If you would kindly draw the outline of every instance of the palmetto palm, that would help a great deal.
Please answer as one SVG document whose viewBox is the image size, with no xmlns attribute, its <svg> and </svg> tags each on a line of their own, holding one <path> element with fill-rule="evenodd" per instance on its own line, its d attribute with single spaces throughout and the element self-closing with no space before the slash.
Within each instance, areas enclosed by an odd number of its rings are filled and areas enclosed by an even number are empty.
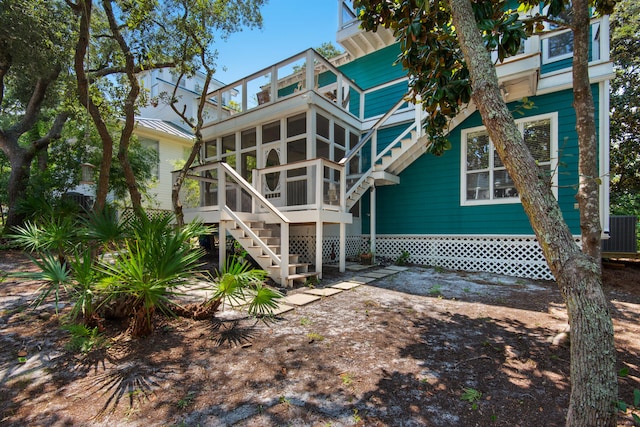
<svg viewBox="0 0 640 427">
<path fill-rule="evenodd" d="M 132 326 L 132 334 L 136 336 L 149 335 L 153 329 L 152 316 L 156 309 L 168 314 L 172 314 L 170 297 L 180 294 L 179 286 L 195 284 L 195 279 L 199 277 L 200 258 L 205 254 L 201 248 L 194 249 L 190 244 L 191 240 L 208 231 L 200 224 L 193 224 L 177 229 L 172 225 L 170 217 L 152 219 L 141 218 L 134 226 L 132 237 L 126 240 L 122 251 L 114 258 L 113 263 L 101 263 L 100 269 L 105 275 L 100 287 L 112 297 L 125 298 L 129 303 L 129 309 L 133 315 Z"/>
<path fill-rule="evenodd" d="M 117 220 L 115 209 L 107 205 L 103 210 L 97 212 L 93 212 L 82 222 L 84 230 L 84 237 L 88 240 L 102 246 L 107 250 L 111 250 L 116 249 L 118 244 L 124 240 L 128 235 L 129 231 L 124 223 Z"/>
<path fill-rule="evenodd" d="M 222 271 L 217 272 L 215 282 L 215 292 L 210 301 L 217 306 L 221 303 L 226 300 L 237 306 L 246 306 L 250 315 L 257 316 L 270 316 L 278 306 L 277 301 L 283 295 L 277 291 L 263 285 L 267 274 L 265 270 L 253 269 L 251 265 L 237 257 L 233 256 L 228 258 Z"/>
<path fill-rule="evenodd" d="M 19 246 L 30 252 L 53 253 L 57 256 L 61 264 L 64 264 L 67 253 L 73 250 L 79 239 L 79 228 L 77 223 L 73 218 L 66 216 L 51 216 L 49 219 L 43 219 L 40 223 L 28 222 L 23 226 L 18 226 L 14 228 L 14 232 L 8 236 Z"/>
</svg>

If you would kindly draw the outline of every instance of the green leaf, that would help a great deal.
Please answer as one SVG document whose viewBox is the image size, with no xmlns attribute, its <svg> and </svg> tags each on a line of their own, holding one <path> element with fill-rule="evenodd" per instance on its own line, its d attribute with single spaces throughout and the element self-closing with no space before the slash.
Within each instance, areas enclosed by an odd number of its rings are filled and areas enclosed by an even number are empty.
<svg viewBox="0 0 640 427">
<path fill-rule="evenodd" d="M 626 403 L 623 401 L 619 400 L 617 403 L 617 408 L 618 406 L 619 411 L 626 412 L 628 407 Z"/>
</svg>

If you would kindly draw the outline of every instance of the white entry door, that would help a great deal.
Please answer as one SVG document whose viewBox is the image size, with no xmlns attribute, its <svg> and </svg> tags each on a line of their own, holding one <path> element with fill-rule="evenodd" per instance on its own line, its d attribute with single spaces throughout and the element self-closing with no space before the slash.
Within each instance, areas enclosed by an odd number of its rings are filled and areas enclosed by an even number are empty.
<svg viewBox="0 0 640 427">
<path fill-rule="evenodd" d="M 265 174 L 262 181 L 262 193 L 274 206 L 279 207 L 284 205 L 284 173 L 278 171 Z M 272 144 L 264 147 L 264 167 L 266 168 L 281 165 L 281 151 L 280 144 Z"/>
</svg>

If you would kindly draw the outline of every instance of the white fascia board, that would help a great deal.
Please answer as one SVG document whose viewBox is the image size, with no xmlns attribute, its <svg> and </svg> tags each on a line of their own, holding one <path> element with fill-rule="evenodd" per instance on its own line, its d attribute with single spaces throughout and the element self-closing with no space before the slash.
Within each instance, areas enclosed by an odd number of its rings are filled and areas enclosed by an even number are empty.
<svg viewBox="0 0 640 427">
<path fill-rule="evenodd" d="M 559 72 L 542 75 L 538 83 L 538 89 L 535 95 L 542 95 L 567 89 L 573 89 L 572 76 L 572 69 L 570 68 Z M 597 83 L 613 79 L 615 75 L 612 62 L 603 62 L 589 67 L 590 83 Z"/>
</svg>

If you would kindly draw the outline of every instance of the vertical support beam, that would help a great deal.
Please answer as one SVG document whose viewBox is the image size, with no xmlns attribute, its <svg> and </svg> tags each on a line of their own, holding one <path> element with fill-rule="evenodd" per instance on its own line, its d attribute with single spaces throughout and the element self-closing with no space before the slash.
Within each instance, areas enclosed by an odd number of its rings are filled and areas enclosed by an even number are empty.
<svg viewBox="0 0 640 427">
<path fill-rule="evenodd" d="M 278 70 L 276 66 L 275 65 L 271 67 L 270 86 L 270 102 L 274 102 L 277 101 L 278 97 L 278 83 L 277 85 L 278 79 L 278 75 L 277 77 Z M 261 144 L 257 144 L 258 148 Z"/>
<path fill-rule="evenodd" d="M 226 257 L 226 235 L 228 222 L 222 217 L 226 214 L 223 209 L 226 205 L 226 173 L 223 167 L 219 163 L 217 166 L 218 188 L 218 206 L 220 218 L 219 227 L 219 269 L 224 268 Z"/>
<path fill-rule="evenodd" d="M 372 263 L 375 263 L 376 255 L 376 187 L 374 183 L 370 190 L 370 249 L 373 255 Z"/>
<path fill-rule="evenodd" d="M 340 212 L 347 212 L 346 203 L 346 191 L 347 193 L 346 180 L 347 168 L 349 164 L 348 162 L 339 169 L 340 176 L 339 193 Z"/>
<path fill-rule="evenodd" d="M 248 105 L 247 88 L 247 84 L 246 80 L 243 80 L 241 85 L 242 91 L 242 101 L 241 99 L 242 105 L 242 112 L 246 112 L 248 109 Z"/>
<path fill-rule="evenodd" d="M 305 90 L 311 90 L 315 89 L 315 73 L 314 58 L 315 54 L 313 49 L 308 49 L 306 53 L 306 85 Z"/>
<path fill-rule="evenodd" d="M 257 169 L 253 169 L 252 172 L 252 186 L 254 186 L 258 192 L 261 192 L 261 188 L 262 188 L 260 180 L 260 176 Z M 252 202 L 251 213 L 257 213 L 258 211 L 258 206 L 256 202 L 256 197 L 251 198 Z"/>
<path fill-rule="evenodd" d="M 339 239 L 340 237 L 339 246 L 339 272 L 346 272 L 346 224 L 343 222 L 339 222 Z"/>
<path fill-rule="evenodd" d="M 285 222 L 281 222 L 281 251 L 280 258 L 281 256 L 280 274 L 281 278 L 280 279 L 281 284 L 286 287 L 288 286 L 288 282 L 287 278 L 289 274 L 289 262 L 290 258 L 289 253 L 289 223 Z"/>
<path fill-rule="evenodd" d="M 606 15 L 601 18 L 600 25 L 600 61 L 610 61 L 610 37 L 606 36 L 610 34 L 610 26 L 609 15 Z M 605 35 L 604 37 L 601 35 Z"/>
<path fill-rule="evenodd" d="M 423 116 L 423 112 L 422 105 L 420 102 L 416 102 L 418 103 L 413 105 L 415 115 L 416 137 L 416 138 L 420 138 L 423 134 L 422 126 Z M 421 97 L 417 96 L 417 100 L 421 99 L 419 98 Z"/>
<path fill-rule="evenodd" d="M 313 205 L 315 205 L 317 210 L 322 210 L 324 203 L 324 193 L 323 195 L 324 187 L 324 165 L 321 159 L 317 159 L 314 163 L 315 172 L 312 176 L 315 183 L 315 193 L 316 197 Z"/>
<path fill-rule="evenodd" d="M 599 133 L 599 173 L 602 183 L 599 190 L 600 216 L 602 232 L 608 234 L 610 230 L 610 208 L 609 210 L 610 202 L 610 150 L 610 120 L 609 116 L 610 106 L 610 82 L 607 80 L 599 84 Z"/>
<path fill-rule="evenodd" d="M 219 239 L 218 245 L 219 253 L 218 268 L 221 272 L 225 265 L 227 245 L 226 247 L 226 237 L 227 227 L 226 229 L 227 222 L 220 218 L 218 229 Z"/>
<path fill-rule="evenodd" d="M 223 92 L 219 89 L 216 93 L 216 101 L 217 105 L 216 106 L 216 114 L 215 121 L 218 122 L 222 120 L 222 111 L 223 101 L 222 96 L 223 98 Z M 218 156 L 219 152 L 217 151 Z"/>
<path fill-rule="evenodd" d="M 316 271 L 318 274 L 318 278 L 322 278 L 323 251 L 323 222 L 319 218 L 316 222 L 316 234 L 315 263 Z"/>
</svg>

